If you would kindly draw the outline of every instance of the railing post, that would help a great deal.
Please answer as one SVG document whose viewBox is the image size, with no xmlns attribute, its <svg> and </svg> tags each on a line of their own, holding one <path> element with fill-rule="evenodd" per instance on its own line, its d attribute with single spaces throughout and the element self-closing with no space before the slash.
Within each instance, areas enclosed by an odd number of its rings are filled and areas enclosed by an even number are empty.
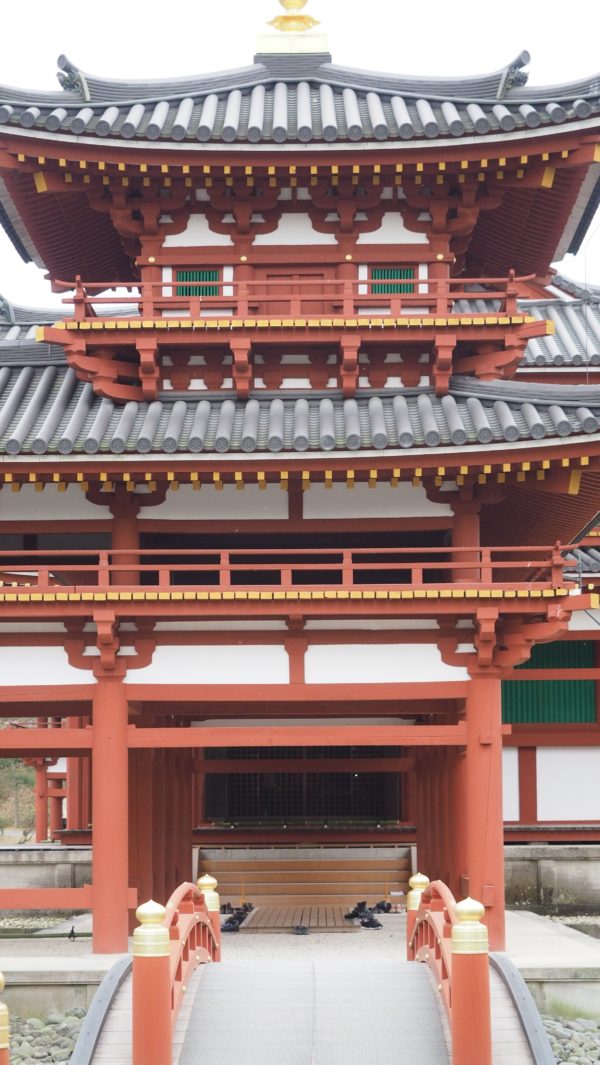
<svg viewBox="0 0 600 1065">
<path fill-rule="evenodd" d="M 10 1052 L 9 1048 L 10 1042 L 10 1035 L 9 1012 L 7 1007 L 4 1003 L 0 1003 L 0 1065 L 9 1065 L 10 1057 Z M 5 983 L 4 975 L 0 972 L 0 991 L 4 991 Z"/>
<path fill-rule="evenodd" d="M 217 880 L 209 874 L 205 874 L 197 880 L 197 886 L 204 896 L 205 904 L 212 926 L 217 947 L 217 951 L 214 960 L 221 961 L 221 939 L 220 916 L 220 899 L 217 890 Z"/>
<path fill-rule="evenodd" d="M 416 920 L 417 913 L 421 903 L 422 895 L 429 885 L 430 881 L 426 876 L 418 872 L 409 878 L 409 885 L 410 889 L 406 898 L 406 909 L 407 923 L 406 927 L 407 937 L 407 956 L 410 961 L 413 956 L 410 948 L 410 944 Z"/>
<path fill-rule="evenodd" d="M 132 1036 L 132 1065 L 172 1065 L 172 1029 L 169 931 L 163 923 L 167 911 L 159 904 L 151 900 L 137 909 L 136 915 L 141 924 L 134 930 L 133 941 Z"/>
<path fill-rule="evenodd" d="M 560 541 L 556 541 L 552 551 L 551 570 L 551 578 L 552 588 L 560 587 L 564 582 L 565 559 L 562 553 L 562 546 Z"/>
<path fill-rule="evenodd" d="M 486 926 L 480 923 L 485 911 L 481 902 L 468 898 L 456 904 L 454 913 L 457 921 L 452 926 L 451 1016 L 452 1036 L 452 1065 L 492 1065 L 488 931 Z"/>
<path fill-rule="evenodd" d="M 518 309 L 517 303 L 518 287 L 516 284 L 516 279 L 515 270 L 511 269 L 508 276 L 506 287 L 505 314 L 516 314 Z"/>
</svg>

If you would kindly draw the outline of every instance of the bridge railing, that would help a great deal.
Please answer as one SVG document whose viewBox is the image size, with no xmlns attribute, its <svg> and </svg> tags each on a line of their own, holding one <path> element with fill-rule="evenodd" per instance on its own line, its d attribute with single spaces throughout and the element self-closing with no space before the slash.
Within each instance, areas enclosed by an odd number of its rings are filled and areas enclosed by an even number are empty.
<svg viewBox="0 0 600 1065">
<path fill-rule="evenodd" d="M 190 979 L 197 965 L 220 960 L 220 934 L 219 901 L 214 878 L 206 877 L 196 885 L 187 882 L 179 886 L 171 896 L 165 907 L 151 901 L 140 906 L 136 912 L 140 925 L 134 932 L 132 1010 L 132 1065 L 171 1065 L 174 1026 Z"/>
<path fill-rule="evenodd" d="M 429 882 L 426 877 L 416 873 L 409 881 L 411 889 L 407 898 L 407 955 L 409 960 L 425 962 L 430 966 L 450 1024 L 451 1032 L 453 1065 L 492 1065 L 492 1048 L 488 930 L 480 921 L 484 913 L 483 904 L 469 898 L 457 903 L 449 888 L 441 881 Z"/>
</svg>

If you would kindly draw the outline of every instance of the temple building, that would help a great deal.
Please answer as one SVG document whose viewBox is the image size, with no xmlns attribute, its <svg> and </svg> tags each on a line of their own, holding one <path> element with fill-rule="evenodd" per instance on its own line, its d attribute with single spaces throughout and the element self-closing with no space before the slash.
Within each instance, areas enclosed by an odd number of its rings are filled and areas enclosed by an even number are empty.
<svg viewBox="0 0 600 1065">
<path fill-rule="evenodd" d="M 57 92 L 0 87 L 0 219 L 21 257 L 42 267 L 64 298 L 64 311 L 0 305 L 0 676 L 7 727 L 0 734 L 2 755 L 33 760 L 38 773 L 38 836 L 93 845 L 92 886 L 22 894 L 24 904 L 93 909 L 95 950 L 122 951 L 135 905 L 191 878 L 193 848 L 241 848 L 241 867 L 253 845 L 415 847 L 422 870 L 484 903 L 493 949 L 502 948 L 504 931 L 503 841 L 600 839 L 599 598 L 594 532 L 600 497 L 600 295 L 551 272 L 550 264 L 580 246 L 600 198 L 600 106 L 597 76 L 541 89 L 527 84 L 527 52 L 492 75 L 453 78 L 392 76 L 336 65 L 302 0 L 286 0 L 251 65 L 231 71 L 162 81 L 109 81 L 59 57 Z"/>
</svg>

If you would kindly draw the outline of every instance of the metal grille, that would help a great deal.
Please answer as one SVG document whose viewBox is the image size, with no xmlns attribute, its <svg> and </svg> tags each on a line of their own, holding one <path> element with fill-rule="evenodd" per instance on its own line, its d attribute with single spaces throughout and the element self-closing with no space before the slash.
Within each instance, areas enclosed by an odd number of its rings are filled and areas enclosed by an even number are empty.
<svg viewBox="0 0 600 1065">
<path fill-rule="evenodd" d="M 237 821 L 322 821 L 328 818 L 344 821 L 397 821 L 399 814 L 399 773 L 357 773 L 352 770 L 352 757 L 392 757 L 400 754 L 398 747 L 364 748 L 357 747 L 335 748 L 286 748 L 243 748 L 211 750 L 207 758 L 276 759 L 287 758 L 348 758 L 348 773 L 305 772 L 244 773 L 217 777 L 207 773 L 207 816 L 212 819 L 229 819 Z"/>
<path fill-rule="evenodd" d="M 373 294 L 398 294 L 414 292 L 414 284 L 410 283 L 415 277 L 415 267 L 373 267 L 371 273 L 372 282 L 371 289 Z"/>
<path fill-rule="evenodd" d="M 204 268 L 202 269 L 177 269 L 176 274 L 176 295 L 184 297 L 219 296 L 219 268 Z"/>
</svg>

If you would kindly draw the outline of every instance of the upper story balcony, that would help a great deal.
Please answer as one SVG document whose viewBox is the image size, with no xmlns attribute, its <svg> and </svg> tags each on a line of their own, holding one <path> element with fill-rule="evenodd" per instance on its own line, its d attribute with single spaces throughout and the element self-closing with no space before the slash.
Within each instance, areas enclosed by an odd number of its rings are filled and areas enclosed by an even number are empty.
<svg viewBox="0 0 600 1065">
<path fill-rule="evenodd" d="M 126 285 L 109 294 L 116 282 L 85 284 L 77 277 L 74 292 L 63 301 L 74 309 L 72 319 L 39 330 L 39 339 L 62 344 L 81 379 L 91 382 L 99 395 L 122 400 L 155 399 L 164 386 L 185 391 L 192 376 L 209 390 L 230 387 L 242 398 L 256 387 L 278 388 L 285 377 L 296 376 L 309 382 L 294 387 L 340 387 L 346 396 L 353 395 L 360 384 L 385 388 L 391 359 L 402 362 L 401 385 L 415 388 L 425 374 L 440 395 L 446 393 L 452 372 L 492 379 L 513 376 L 530 338 L 554 332 L 554 323 L 525 314 L 517 305 L 518 288 L 527 278 L 421 278 L 417 267 L 375 268 L 356 278 L 330 278 L 317 268 L 260 269 L 261 277 L 236 279 L 232 268 L 195 270 L 164 268 L 162 280 Z M 311 361 L 311 373 L 280 372 L 299 353 Z M 193 355 L 199 356 L 206 371 L 187 373 Z M 171 364 L 176 366 L 175 379 L 165 386 Z"/>
<path fill-rule="evenodd" d="M 503 278 L 419 278 L 414 268 L 371 270 L 369 277 L 356 279 L 326 277 L 318 271 L 291 267 L 286 272 L 280 268 L 257 279 L 224 279 L 222 270 L 168 270 L 168 275 L 161 280 L 120 285 L 116 282 L 85 283 L 77 276 L 75 283 L 56 281 L 54 285 L 75 290 L 62 301 L 72 306 L 74 323 L 85 323 L 94 329 L 109 327 L 114 320 L 121 324 L 130 319 L 150 319 L 155 323 L 163 319 L 190 319 L 195 327 L 212 320 L 220 329 L 222 317 L 231 328 L 231 319 L 263 319 L 267 322 L 247 321 L 243 324 L 250 328 L 266 324 L 276 327 L 294 327 L 297 318 L 315 320 L 337 318 L 341 322 L 321 321 L 322 325 L 361 325 L 354 319 L 364 319 L 367 326 L 434 325 L 439 318 L 448 326 L 498 324 L 509 325 L 516 316 L 520 324 L 529 319 L 520 313 L 517 303 L 519 285 L 532 278 L 516 278 L 514 272 Z M 118 294 L 106 294 L 109 289 L 118 289 Z"/>
<path fill-rule="evenodd" d="M 292 548 L 181 549 L 91 550 L 0 552 L 0 606 L 18 601 L 35 603 L 107 601 L 226 601 L 344 600 L 537 599 L 565 595 L 573 588 L 572 563 L 565 558 L 560 543 L 552 546 L 500 547 L 438 547 Z"/>
</svg>

